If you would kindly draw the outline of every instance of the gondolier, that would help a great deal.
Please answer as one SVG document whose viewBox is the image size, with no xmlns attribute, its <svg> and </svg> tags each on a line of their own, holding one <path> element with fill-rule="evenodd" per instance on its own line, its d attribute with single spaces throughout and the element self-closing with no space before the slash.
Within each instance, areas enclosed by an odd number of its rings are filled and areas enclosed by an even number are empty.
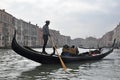
<svg viewBox="0 0 120 80">
<path fill-rule="evenodd" d="M 47 52 L 45 50 L 48 40 L 48 38 L 50 35 L 49 30 L 49 26 L 50 22 L 51 21 L 47 20 L 45 21 L 45 25 L 44 25 L 42 30 L 43 32 L 43 38 L 44 42 L 43 46 L 42 51 L 43 54 L 47 54 Z"/>
</svg>

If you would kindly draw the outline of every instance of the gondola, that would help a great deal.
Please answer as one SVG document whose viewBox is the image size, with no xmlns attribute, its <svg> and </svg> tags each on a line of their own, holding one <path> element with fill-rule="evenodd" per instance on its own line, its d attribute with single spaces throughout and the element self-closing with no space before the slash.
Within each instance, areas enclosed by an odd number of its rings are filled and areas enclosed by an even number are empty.
<svg viewBox="0 0 120 80">
<path fill-rule="evenodd" d="M 48 54 L 42 54 L 42 52 L 39 52 L 29 48 L 24 47 L 26 46 L 21 46 L 21 45 L 17 43 L 16 36 L 16 31 L 15 31 L 12 42 L 11 46 L 13 50 L 14 51 L 18 54 L 31 60 L 42 64 L 55 64 L 60 63 L 60 61 L 57 55 L 52 55 L 52 56 Z M 61 56 L 61 57 L 65 64 L 66 63 L 79 62 L 84 61 L 95 60 L 99 60 L 103 58 L 109 54 L 113 52 L 113 48 L 108 48 L 110 49 L 105 49 L 105 53 L 103 48 L 103 51 L 99 52 L 98 50 L 98 52 L 94 51 L 91 51 L 95 53 L 95 55 L 90 55 L 86 54 L 89 52 L 80 53 L 79 55 L 73 56 Z"/>
</svg>

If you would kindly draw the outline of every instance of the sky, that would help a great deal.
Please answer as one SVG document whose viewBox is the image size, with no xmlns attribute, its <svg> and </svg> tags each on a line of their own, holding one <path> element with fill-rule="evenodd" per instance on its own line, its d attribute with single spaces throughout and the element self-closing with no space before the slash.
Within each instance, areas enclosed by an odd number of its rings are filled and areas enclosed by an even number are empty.
<svg viewBox="0 0 120 80">
<path fill-rule="evenodd" d="M 15 17 L 19 19 L 21 19 L 27 22 L 29 22 L 29 20 L 32 24 L 36 24 L 42 28 L 42 27 L 45 23 L 46 20 L 50 20 L 51 24 L 50 22 L 49 28 L 52 29 L 59 31 L 62 35 L 70 36 L 72 39 L 77 38 L 85 38 L 91 36 L 98 38 L 102 37 L 104 34 L 112 30 L 119 24 L 120 20 L 120 0 L 0 0 L 0 9 L 5 9 L 5 11 L 9 13 Z"/>
</svg>

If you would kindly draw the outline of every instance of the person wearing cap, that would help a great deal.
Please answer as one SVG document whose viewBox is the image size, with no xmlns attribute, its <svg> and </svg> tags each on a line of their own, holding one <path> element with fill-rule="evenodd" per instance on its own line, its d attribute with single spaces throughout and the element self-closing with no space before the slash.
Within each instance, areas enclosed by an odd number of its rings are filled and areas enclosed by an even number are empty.
<svg viewBox="0 0 120 80">
<path fill-rule="evenodd" d="M 45 25 L 44 25 L 42 30 L 43 32 L 43 38 L 44 42 L 43 46 L 42 51 L 43 54 L 47 54 L 47 52 L 45 50 L 48 40 L 48 38 L 50 35 L 49 30 L 49 26 L 50 22 L 51 21 L 47 20 L 45 21 Z"/>
</svg>

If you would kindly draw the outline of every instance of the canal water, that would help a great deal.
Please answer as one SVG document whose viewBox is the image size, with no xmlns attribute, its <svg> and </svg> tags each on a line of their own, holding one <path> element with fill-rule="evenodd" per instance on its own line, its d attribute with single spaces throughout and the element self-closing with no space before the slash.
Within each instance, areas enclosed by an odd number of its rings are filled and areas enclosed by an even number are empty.
<svg viewBox="0 0 120 80">
<path fill-rule="evenodd" d="M 56 64 L 43 65 L 27 59 L 15 53 L 13 50 L 9 49 L 8 50 L 4 49 L 0 49 L 0 80 L 120 80 L 120 50 L 113 50 L 115 51 L 103 59 L 98 61 L 94 61 L 84 62 L 74 63 L 66 64 L 67 68 L 68 68 L 66 72 L 62 69 L 60 64 L 56 65 Z M 50 49 L 46 49 L 50 52 L 52 52 L 52 50 Z M 42 50 L 40 49 L 36 49 L 37 51 Z M 79 49 L 80 52 L 83 50 Z M 58 50 L 61 51 L 61 49 Z"/>
</svg>

